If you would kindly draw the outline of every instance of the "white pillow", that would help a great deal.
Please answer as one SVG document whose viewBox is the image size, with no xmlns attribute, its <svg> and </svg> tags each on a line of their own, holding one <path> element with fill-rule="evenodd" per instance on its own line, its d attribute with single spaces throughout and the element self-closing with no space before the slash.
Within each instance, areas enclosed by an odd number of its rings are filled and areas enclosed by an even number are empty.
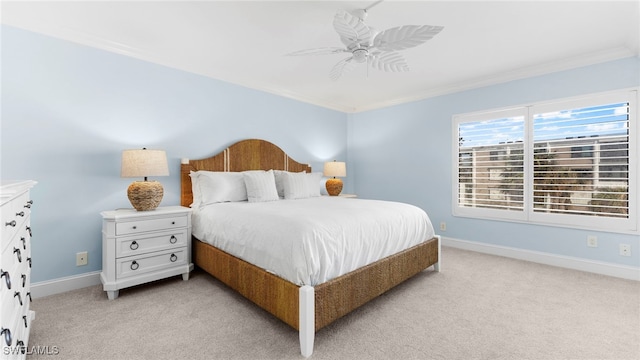
<svg viewBox="0 0 640 360">
<path fill-rule="evenodd" d="M 287 171 L 279 170 L 274 170 L 273 169 L 276 186 L 277 192 L 280 199 L 284 198 L 284 174 L 288 172 Z"/>
<path fill-rule="evenodd" d="M 198 172 L 190 171 L 189 176 L 191 177 L 192 187 L 193 201 L 190 207 L 195 208 L 199 207 L 202 200 L 199 183 L 199 177 L 197 173 Z"/>
<path fill-rule="evenodd" d="M 248 199 L 244 179 L 242 173 L 236 172 L 224 172 L 199 171 L 190 174 L 192 178 L 194 196 L 194 203 L 198 207 L 211 204 L 223 202 L 232 202 L 245 201 Z M 197 182 L 193 182 L 194 177 Z"/>
<path fill-rule="evenodd" d="M 320 197 L 320 181 L 322 177 L 322 173 L 317 172 L 315 173 L 294 173 L 288 172 L 283 175 L 284 195 L 284 199 L 302 199 L 312 197 Z"/>
<path fill-rule="evenodd" d="M 268 171 L 247 171 L 243 172 L 243 177 L 245 182 L 248 199 L 249 202 L 263 202 L 279 200 L 275 182 L 274 172 L 270 170 Z"/>
</svg>

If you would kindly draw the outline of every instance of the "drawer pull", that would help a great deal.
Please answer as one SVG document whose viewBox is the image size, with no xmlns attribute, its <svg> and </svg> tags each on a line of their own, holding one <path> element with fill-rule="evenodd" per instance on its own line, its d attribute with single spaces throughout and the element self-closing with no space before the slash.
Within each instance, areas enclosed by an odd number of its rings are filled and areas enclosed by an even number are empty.
<svg viewBox="0 0 640 360">
<path fill-rule="evenodd" d="M 24 208 L 31 208 L 31 204 L 28 203 L 24 205 Z"/>
<path fill-rule="evenodd" d="M 27 292 L 25 297 L 28 297 L 29 298 L 29 302 L 32 302 L 32 297 L 30 292 Z"/>
<path fill-rule="evenodd" d="M 23 249 L 26 250 L 26 239 L 23 237 L 21 237 L 20 240 L 21 241 L 23 242 Z"/>
<path fill-rule="evenodd" d="M 130 266 L 131 270 L 135 270 L 134 271 L 138 269 L 139 268 L 139 264 L 134 260 L 131 264 Z"/>
<path fill-rule="evenodd" d="M 33 204 L 33 200 L 29 200 L 28 202 L 27 200 L 27 205 L 29 205 L 29 207 Z"/>
<path fill-rule="evenodd" d="M 139 248 L 139 244 L 134 240 L 130 245 L 130 249 L 133 250 L 137 250 Z"/>
<path fill-rule="evenodd" d="M 175 221 L 171 221 L 173 222 L 170 224 L 175 225 Z"/>
<path fill-rule="evenodd" d="M 27 226 L 26 229 L 29 233 L 29 236 L 32 237 L 32 232 L 31 227 Z"/>
<path fill-rule="evenodd" d="M 17 224 L 15 220 L 11 220 L 13 221 L 7 222 L 6 221 L 5 226 L 10 226 L 15 227 Z"/>
<path fill-rule="evenodd" d="M 135 225 L 131 228 L 135 230 L 136 228 L 137 230 L 137 225 L 136 227 Z"/>
<path fill-rule="evenodd" d="M 24 314 L 23 319 L 25 328 L 27 328 L 28 327 L 27 316 L 25 315 Z"/>
<path fill-rule="evenodd" d="M 22 274 L 21 276 L 22 280 L 22 287 L 24 288 L 26 285 L 26 280 L 27 276 L 26 274 Z"/>
<path fill-rule="evenodd" d="M 175 254 L 171 254 L 170 259 L 171 262 L 175 262 L 179 259 L 178 258 Z"/>
<path fill-rule="evenodd" d="M 9 272 L 5 271 L 4 271 L 0 269 L 1 274 L 0 277 L 5 277 L 5 281 L 8 289 L 11 289 L 11 281 Z"/>
<path fill-rule="evenodd" d="M 173 234 L 170 239 L 170 243 L 173 244 L 175 244 L 177 241 L 177 239 Z"/>
<path fill-rule="evenodd" d="M 17 297 L 18 297 L 18 299 L 21 307 L 23 304 L 23 303 L 20 292 L 18 291 L 17 290 L 14 294 L 14 298 Z"/>
<path fill-rule="evenodd" d="M 24 217 L 25 213 L 26 212 L 23 211 L 16 213 L 16 216 Z"/>
<path fill-rule="evenodd" d="M 7 328 L 3 328 L 0 330 L 0 334 L 4 336 L 4 340 L 7 346 L 11 346 L 12 344 L 12 339 L 11 330 Z"/>
<path fill-rule="evenodd" d="M 32 266 L 32 260 L 29 256 L 27 259 L 28 265 L 29 263 L 29 268 L 33 267 Z"/>
<path fill-rule="evenodd" d="M 15 248 L 14 246 L 14 251 L 12 252 L 16 253 L 17 258 L 19 262 L 22 262 L 21 252 L 19 248 Z"/>
</svg>

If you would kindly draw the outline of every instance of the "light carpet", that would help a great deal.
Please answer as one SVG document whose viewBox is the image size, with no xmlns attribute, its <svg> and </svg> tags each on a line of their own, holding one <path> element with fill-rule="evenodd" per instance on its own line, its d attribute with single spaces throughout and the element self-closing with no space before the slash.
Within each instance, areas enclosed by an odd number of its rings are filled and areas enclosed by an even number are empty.
<svg viewBox="0 0 640 360">
<path fill-rule="evenodd" d="M 640 359 L 640 283 L 631 281 L 451 248 L 443 247 L 443 272 L 437 273 L 429 269 L 316 333 L 313 359 Z M 29 349 L 46 349 L 50 354 L 30 354 L 27 359 L 301 359 L 296 331 L 240 296 L 207 274 L 196 269 L 187 282 L 177 277 L 120 291 L 120 297 L 110 302 L 99 285 L 34 300 L 31 308 L 37 312 L 32 328 Z"/>
</svg>

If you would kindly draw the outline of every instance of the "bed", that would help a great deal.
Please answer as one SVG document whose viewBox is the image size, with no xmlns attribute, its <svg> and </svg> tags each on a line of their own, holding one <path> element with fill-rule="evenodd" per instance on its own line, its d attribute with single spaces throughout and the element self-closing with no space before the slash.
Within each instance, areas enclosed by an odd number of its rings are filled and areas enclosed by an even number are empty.
<svg viewBox="0 0 640 360">
<path fill-rule="evenodd" d="M 200 237 L 205 237 L 204 232 L 194 231 L 193 247 L 193 260 L 196 265 L 242 295 L 295 329 L 299 332 L 301 354 L 308 358 L 313 352 L 315 332 L 427 268 L 433 267 L 434 271 L 440 271 L 440 237 L 434 234 L 416 244 L 372 262 L 332 277 L 309 280 L 304 275 L 300 279 L 276 274 L 242 258 L 220 248 Z M 243 172 L 253 170 L 271 171 L 278 170 L 290 173 L 311 173 L 311 166 L 293 160 L 279 147 L 267 141 L 256 139 L 250 139 L 237 142 L 216 155 L 205 159 L 193 160 L 183 158 L 181 166 L 181 206 L 191 206 L 199 195 L 194 196 L 192 184 L 192 172 L 204 171 L 223 172 Z M 301 205 L 305 201 L 332 202 L 326 197 L 298 201 Z M 349 202 L 362 200 L 334 199 Z M 203 220 L 194 218 L 194 225 Z M 284 200 L 277 205 L 285 204 Z"/>
</svg>

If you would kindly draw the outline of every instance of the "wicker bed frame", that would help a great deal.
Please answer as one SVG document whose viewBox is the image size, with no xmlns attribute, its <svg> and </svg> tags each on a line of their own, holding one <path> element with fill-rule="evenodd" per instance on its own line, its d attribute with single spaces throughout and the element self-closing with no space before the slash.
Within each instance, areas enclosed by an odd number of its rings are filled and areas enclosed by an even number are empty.
<svg viewBox="0 0 640 360">
<path fill-rule="evenodd" d="M 435 271 L 440 271 L 440 237 L 436 236 L 425 242 L 327 282 L 316 286 L 298 286 L 197 239 L 193 241 L 193 257 L 195 264 L 265 310 L 299 331 L 301 352 L 304 357 L 310 356 L 313 350 L 315 332 L 320 329 L 425 269 L 433 265 Z M 275 145 L 263 140 L 251 139 L 238 142 L 213 157 L 199 160 L 182 159 L 181 168 L 181 205 L 189 206 L 193 199 L 190 171 L 206 170 L 211 171 L 235 171 L 276 169 L 297 172 L 303 171 L 311 172 L 310 166 L 296 162 Z"/>
</svg>

